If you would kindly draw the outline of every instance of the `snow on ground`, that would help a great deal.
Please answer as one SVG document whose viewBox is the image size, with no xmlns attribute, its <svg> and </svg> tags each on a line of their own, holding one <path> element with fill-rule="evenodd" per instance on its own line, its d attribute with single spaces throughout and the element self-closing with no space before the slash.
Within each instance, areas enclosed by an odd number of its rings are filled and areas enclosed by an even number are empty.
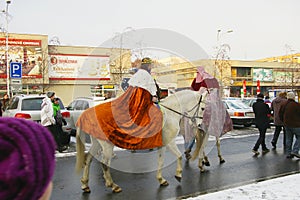
<svg viewBox="0 0 300 200">
<path fill-rule="evenodd" d="M 187 200 L 246 200 L 300 200 L 300 188 L 299 190 L 300 182 L 300 173 L 297 174 L 290 175 L 260 182 L 242 186 L 211 193 L 206 194 L 197 196 L 198 197 L 187 198 Z"/>
</svg>

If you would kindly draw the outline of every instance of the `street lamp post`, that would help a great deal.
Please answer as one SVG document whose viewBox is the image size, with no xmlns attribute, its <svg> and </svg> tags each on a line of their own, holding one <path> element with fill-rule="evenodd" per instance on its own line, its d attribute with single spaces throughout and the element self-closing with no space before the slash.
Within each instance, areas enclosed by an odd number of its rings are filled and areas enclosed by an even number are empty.
<svg viewBox="0 0 300 200">
<path fill-rule="evenodd" d="M 224 90 L 223 77 L 223 66 L 227 64 L 227 63 L 226 59 L 230 59 L 229 58 L 227 54 L 229 50 L 230 52 L 230 46 L 227 44 L 221 44 L 220 40 L 223 35 L 226 34 L 231 33 L 234 31 L 232 30 L 227 30 L 227 31 L 222 33 L 222 31 L 223 30 L 219 29 L 217 31 L 217 44 L 216 51 L 217 49 L 215 60 L 215 67 L 220 69 L 220 79 L 221 95 L 223 96 L 224 93 L 223 88 Z"/>
<path fill-rule="evenodd" d="M 9 22 L 8 17 L 9 17 L 8 15 L 8 11 L 9 5 L 11 2 L 10 0 L 6 0 L 6 12 L 5 10 L 6 16 L 6 69 L 7 75 L 6 73 L 7 77 L 7 94 L 9 98 L 10 96 L 10 85 L 9 81 L 10 83 L 9 72 L 9 54 L 8 49 L 9 51 L 8 36 L 8 20 Z"/>
</svg>

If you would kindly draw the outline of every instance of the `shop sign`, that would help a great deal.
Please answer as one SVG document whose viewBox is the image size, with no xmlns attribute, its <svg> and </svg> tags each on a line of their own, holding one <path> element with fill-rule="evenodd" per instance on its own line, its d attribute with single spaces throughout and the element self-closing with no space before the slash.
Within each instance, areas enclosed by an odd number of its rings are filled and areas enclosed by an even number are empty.
<svg viewBox="0 0 300 200">
<path fill-rule="evenodd" d="M 71 79 L 110 79 L 109 56 L 97 55 L 77 55 L 73 54 L 63 55 L 62 54 L 54 55 L 50 55 L 50 59 L 49 78 L 56 79 L 64 80 Z"/>
</svg>

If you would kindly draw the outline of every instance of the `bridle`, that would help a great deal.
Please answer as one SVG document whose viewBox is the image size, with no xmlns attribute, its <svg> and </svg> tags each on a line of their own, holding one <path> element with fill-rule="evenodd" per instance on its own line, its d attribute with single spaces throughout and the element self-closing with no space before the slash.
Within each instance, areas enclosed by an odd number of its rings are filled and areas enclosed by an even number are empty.
<svg viewBox="0 0 300 200">
<path fill-rule="evenodd" d="M 188 112 L 188 113 L 193 111 L 194 110 L 195 110 L 194 114 L 191 116 L 188 115 L 184 113 L 182 113 L 166 106 L 161 104 L 161 106 L 162 106 L 167 109 L 173 112 L 189 119 L 194 123 L 195 121 L 196 123 L 196 119 L 203 119 L 203 117 L 198 116 L 199 111 L 201 102 L 202 102 L 202 95 L 201 95 L 198 102 L 193 108 L 186 112 Z"/>
</svg>

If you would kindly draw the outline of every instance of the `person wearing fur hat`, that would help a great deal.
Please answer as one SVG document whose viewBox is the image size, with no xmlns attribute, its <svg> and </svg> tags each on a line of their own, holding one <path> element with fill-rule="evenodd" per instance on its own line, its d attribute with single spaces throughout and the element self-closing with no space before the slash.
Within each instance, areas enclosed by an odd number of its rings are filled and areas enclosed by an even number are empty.
<svg viewBox="0 0 300 200">
<path fill-rule="evenodd" d="M 55 126 L 56 122 L 54 116 L 54 111 L 52 102 L 54 101 L 55 97 L 55 92 L 49 91 L 51 92 L 47 92 L 47 94 L 45 98 L 43 100 L 41 106 L 41 124 L 49 129 L 55 139 L 55 140 L 57 144 L 57 150 L 60 152 L 66 151 L 67 147 L 62 145 L 60 141 L 59 135 L 59 131 L 56 125 Z"/>
<path fill-rule="evenodd" d="M 252 151 L 255 155 L 259 155 L 260 154 L 258 150 L 260 145 L 261 145 L 262 149 L 262 153 L 266 153 L 270 151 L 269 150 L 266 145 L 265 141 L 265 137 L 267 129 L 268 128 L 270 127 L 270 121 L 269 116 L 271 113 L 271 111 L 268 105 L 264 103 L 264 95 L 260 93 L 260 94 L 257 95 L 257 99 L 255 103 L 252 105 L 255 116 L 255 124 L 259 131 L 259 137 L 256 142 L 252 150 Z"/>
<path fill-rule="evenodd" d="M 0 200 L 46 200 L 50 199 L 52 188 L 52 180 L 55 168 L 55 142 L 50 132 L 45 128 L 39 124 L 32 121 L 18 118 L 11 118 L 5 117 L 0 119 L 0 173 Z"/>
<path fill-rule="evenodd" d="M 288 92 L 287 95 L 287 100 L 281 107 L 279 111 L 280 116 L 282 120 L 286 130 L 286 139 L 285 152 L 287 156 L 287 158 L 291 158 L 295 157 L 300 158 L 299 151 L 300 145 L 299 140 L 300 142 L 300 105 L 299 103 L 295 101 L 295 96 L 294 92 Z M 293 140 L 294 136 L 296 137 L 296 140 L 293 145 Z"/>
</svg>

